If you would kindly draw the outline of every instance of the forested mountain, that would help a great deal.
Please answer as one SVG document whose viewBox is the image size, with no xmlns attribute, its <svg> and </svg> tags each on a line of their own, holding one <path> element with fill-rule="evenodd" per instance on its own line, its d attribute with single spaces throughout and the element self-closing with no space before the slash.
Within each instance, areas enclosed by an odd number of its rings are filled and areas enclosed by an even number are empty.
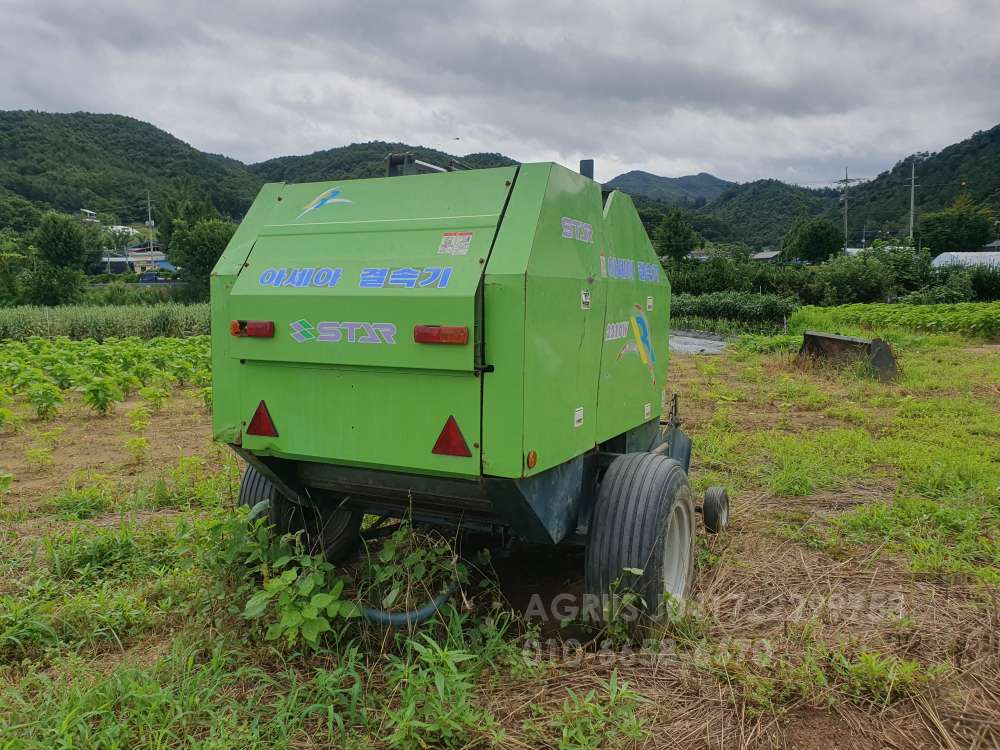
<svg viewBox="0 0 1000 750">
<path fill-rule="evenodd" d="M 239 161 L 201 152 L 155 126 L 125 116 L 82 113 L 58 114 L 29 111 L 0 111 L 0 192 L 10 192 L 36 203 L 69 212 L 84 208 L 112 213 L 124 222 L 145 219 L 145 197 L 148 189 L 154 196 L 173 180 L 186 179 L 207 194 L 221 214 L 236 217 L 244 214 L 262 181 Z"/>
<path fill-rule="evenodd" d="M 371 141 L 316 152 L 308 155 L 279 157 L 251 165 L 249 169 L 266 182 L 306 182 L 339 179 L 379 177 L 385 174 L 384 157 L 389 153 L 413 153 L 416 158 L 442 167 L 455 158 L 474 168 L 482 168 L 512 165 L 518 163 L 504 155 L 493 153 L 477 153 L 456 157 L 430 148 L 380 141 Z"/>
<path fill-rule="evenodd" d="M 885 236 L 899 236 L 908 232 L 910 161 L 916 160 L 916 216 L 949 207 L 960 194 L 967 194 L 977 203 L 987 205 L 1000 220 L 1000 129 L 999 125 L 932 154 L 921 153 L 905 159 L 872 180 L 852 186 L 849 195 L 849 243 L 859 244 L 864 227 L 868 238 L 881 234 Z M 745 242 L 753 247 L 776 246 L 798 218 L 821 215 L 839 223 L 842 218 L 839 191 L 828 189 L 815 190 L 771 180 L 760 180 L 729 187 L 716 198 L 689 214 L 690 222 L 707 240 Z M 670 180 L 641 172 L 631 172 L 613 179 L 609 184 L 657 203 L 678 203 L 658 190 L 658 180 Z"/>
<path fill-rule="evenodd" d="M 634 170 L 617 176 L 608 182 L 605 187 L 621 190 L 630 194 L 642 196 L 672 204 L 697 206 L 702 205 L 717 198 L 728 188 L 736 184 L 703 172 L 696 175 L 691 175 L 674 178 L 661 176 L 638 170 Z"/>
<path fill-rule="evenodd" d="M 849 206 L 849 227 L 852 240 L 858 236 L 867 221 L 868 232 L 886 230 L 893 234 L 908 230 L 911 161 L 915 161 L 916 190 L 915 203 L 917 218 L 924 213 L 940 210 L 951 205 L 959 195 L 964 194 L 992 209 L 996 218 L 1000 220 L 1000 124 L 989 130 L 978 132 L 971 137 L 933 154 L 921 153 L 908 157 L 874 179 L 851 188 Z"/>
<path fill-rule="evenodd" d="M 248 165 L 227 157 L 203 153 L 160 129 L 130 117 L 82 113 L 56 114 L 28 111 L 0 111 L 0 224 L 21 232 L 38 220 L 38 209 L 53 208 L 70 212 L 83 208 L 111 213 L 125 223 L 145 219 L 145 196 L 148 189 L 155 202 L 180 180 L 204 194 L 224 217 L 241 218 L 263 181 L 297 182 L 381 176 L 384 172 L 384 156 L 390 152 L 411 152 L 421 159 L 441 165 L 456 157 L 434 149 L 380 141 L 353 144 L 300 156 L 286 156 Z M 757 247 L 777 245 L 798 218 L 821 215 L 839 220 L 838 192 L 829 189 L 813 190 L 768 179 L 737 185 L 704 173 L 672 179 L 634 170 L 614 178 L 607 184 L 641 198 L 648 221 L 675 204 L 687 209 L 691 225 L 707 239 L 744 243 Z M 948 206 L 960 193 L 988 206 L 1000 219 L 1000 125 L 932 154 L 916 154 L 918 215 Z M 906 159 L 873 180 L 851 187 L 850 242 L 856 242 L 866 222 L 869 233 L 899 234 L 907 229 L 910 159 Z M 497 153 L 473 153 L 458 158 L 475 168 L 515 164 L 514 160 Z"/>
<path fill-rule="evenodd" d="M 731 239 L 756 247 L 777 245 L 785 234 L 799 219 L 821 215 L 836 206 L 837 192 L 829 189 L 815 190 L 787 184 L 776 180 L 760 180 L 730 187 L 718 198 L 699 211 L 729 226 Z"/>
<path fill-rule="evenodd" d="M 262 184 L 268 181 L 299 182 L 380 176 L 384 174 L 384 158 L 388 152 L 412 152 L 420 159 L 443 165 L 456 158 L 475 168 L 509 165 L 517 162 L 497 153 L 475 153 L 459 157 L 423 147 L 377 141 L 349 145 L 302 156 L 285 156 L 250 165 L 227 157 L 201 152 L 157 127 L 126 116 L 83 113 L 58 114 L 29 111 L 0 111 L 0 199 L 5 195 L 0 218 L 17 213 L 6 225 L 21 229 L 21 218 L 32 206 L 74 212 L 81 208 L 112 214 L 120 221 L 130 222 L 145 219 L 147 189 L 155 202 L 174 182 L 183 181 L 208 197 L 220 214 L 238 219 L 244 214 Z M 30 201 L 30 206 L 10 195 Z"/>
</svg>

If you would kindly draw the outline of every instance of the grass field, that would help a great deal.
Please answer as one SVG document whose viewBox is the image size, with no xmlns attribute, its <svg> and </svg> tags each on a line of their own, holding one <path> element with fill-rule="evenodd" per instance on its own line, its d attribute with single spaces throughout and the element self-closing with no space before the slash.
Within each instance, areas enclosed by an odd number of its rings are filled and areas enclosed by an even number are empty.
<svg viewBox="0 0 1000 750">
<path fill-rule="evenodd" d="M 693 606 L 674 615 L 656 641 L 634 645 L 621 632 L 591 633 L 578 624 L 525 617 L 527 594 L 579 593 L 579 559 L 560 552 L 516 548 L 514 561 L 489 562 L 470 554 L 461 564 L 441 540 L 402 531 L 377 550 L 375 562 L 333 571 L 255 531 L 231 511 L 241 467 L 211 441 L 198 356 L 192 373 L 156 376 L 146 385 L 121 378 L 122 357 L 152 361 L 128 342 L 79 346 L 121 396 L 102 411 L 87 394 L 88 376 L 71 373 L 51 413 L 38 383 L 63 364 L 52 351 L 30 376 L 7 371 L 6 412 L 0 432 L 0 748 L 713 747 L 994 747 L 1000 744 L 1000 516 L 1000 345 L 936 335 L 890 334 L 903 366 L 898 383 L 879 384 L 855 369 L 802 369 L 794 363 L 788 337 L 749 338 L 722 357 L 674 357 L 671 378 L 696 447 L 692 476 L 699 488 L 721 481 L 734 499 L 730 532 L 700 541 Z M 359 624 L 348 605 L 351 597 L 418 598 L 417 565 L 432 578 L 463 570 L 464 590 L 436 621 L 413 633 L 390 634 Z M 319 590 L 328 629 L 305 627 Z M 193 360 L 188 345 L 176 343 L 171 358 Z M 281 588 L 282 573 L 294 567 L 294 586 Z"/>
</svg>

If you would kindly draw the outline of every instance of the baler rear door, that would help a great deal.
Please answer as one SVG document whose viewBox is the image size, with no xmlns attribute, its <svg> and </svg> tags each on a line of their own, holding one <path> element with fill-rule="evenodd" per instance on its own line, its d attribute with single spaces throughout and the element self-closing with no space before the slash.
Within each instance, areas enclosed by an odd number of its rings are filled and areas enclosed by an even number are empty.
<svg viewBox="0 0 1000 750">
<path fill-rule="evenodd" d="M 263 399 L 279 433 L 277 438 L 244 435 L 244 448 L 294 458 L 469 476 L 480 474 L 481 380 L 476 374 L 477 293 L 482 273 L 516 170 L 498 169 L 321 184 L 285 186 L 277 200 L 288 207 L 286 218 L 262 230 L 230 294 L 230 319 L 274 321 L 274 338 L 231 337 L 230 356 L 241 361 L 240 400 L 247 424 Z M 468 449 L 468 456 L 432 452 L 452 416 Z"/>
</svg>

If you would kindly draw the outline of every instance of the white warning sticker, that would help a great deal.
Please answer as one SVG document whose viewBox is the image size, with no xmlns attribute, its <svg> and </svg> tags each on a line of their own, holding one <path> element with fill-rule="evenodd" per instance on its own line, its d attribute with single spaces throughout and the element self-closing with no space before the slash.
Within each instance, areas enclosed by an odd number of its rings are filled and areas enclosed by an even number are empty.
<svg viewBox="0 0 1000 750">
<path fill-rule="evenodd" d="M 438 254 L 444 254 L 456 256 L 467 254 L 470 248 L 473 235 L 473 232 L 445 232 L 442 236 L 438 251 Z"/>
<path fill-rule="evenodd" d="M 585 290 L 581 290 L 581 310 L 589 310 L 591 306 L 591 296 L 589 290 L 583 289 Z"/>
<path fill-rule="evenodd" d="M 574 427 L 577 428 L 583 426 L 584 416 L 584 410 L 582 406 L 574 410 Z"/>
<path fill-rule="evenodd" d="M 652 415 L 651 403 L 644 403 L 644 419 L 650 419 Z"/>
<path fill-rule="evenodd" d="M 646 308 L 647 312 L 652 312 L 654 304 L 654 298 L 651 296 L 647 296 L 646 301 Z"/>
</svg>

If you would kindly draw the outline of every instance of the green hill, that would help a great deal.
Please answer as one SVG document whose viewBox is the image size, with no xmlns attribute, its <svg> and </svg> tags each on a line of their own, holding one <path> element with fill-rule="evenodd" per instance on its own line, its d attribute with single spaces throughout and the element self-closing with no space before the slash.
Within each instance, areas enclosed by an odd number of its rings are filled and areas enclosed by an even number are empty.
<svg viewBox="0 0 1000 750">
<path fill-rule="evenodd" d="M 755 247 L 776 246 L 786 233 L 799 219 L 823 214 L 836 206 L 837 192 L 829 189 L 815 190 L 787 184 L 776 180 L 760 180 L 731 187 L 699 211 L 730 226 L 732 239 Z"/>
<path fill-rule="evenodd" d="M 673 204 L 701 205 L 718 197 L 735 183 L 726 181 L 704 172 L 698 174 L 674 178 L 661 176 L 638 170 L 634 170 L 617 176 L 607 183 L 605 187 L 621 190 L 632 195 L 640 195 L 651 199 Z"/>
<path fill-rule="evenodd" d="M 147 189 L 154 194 L 175 179 L 187 178 L 207 194 L 221 214 L 236 217 L 244 214 L 262 181 L 239 161 L 201 152 L 159 128 L 129 117 L 86 113 L 58 114 L 29 111 L 0 111 L 0 192 L 14 193 L 35 203 L 69 212 L 82 208 L 113 213 L 123 222 L 145 219 L 145 198 Z"/>
<path fill-rule="evenodd" d="M 81 208 L 110 213 L 127 222 L 144 220 L 147 189 L 155 201 L 174 180 L 186 180 L 205 193 L 223 215 L 240 218 L 264 181 L 296 182 L 381 176 L 384 171 L 384 156 L 390 152 L 411 152 L 421 159 L 441 165 L 456 157 L 436 149 L 380 141 L 358 143 L 299 156 L 285 156 L 250 165 L 226 157 L 204 153 L 154 126 L 126 116 L 84 113 L 58 114 L 29 111 L 0 111 L 0 225 L 23 231 L 37 221 L 37 209 L 54 208 L 72 213 Z M 607 184 L 638 197 L 650 218 L 670 204 L 691 209 L 692 224 L 707 238 L 765 246 L 776 245 L 800 217 L 822 215 L 839 220 L 837 191 L 813 190 L 766 179 L 737 185 L 705 173 L 672 179 L 634 170 L 616 177 Z M 1000 124 L 933 154 L 917 154 L 917 215 L 946 207 L 962 192 L 991 207 L 1000 219 Z M 850 238 L 854 243 L 867 222 L 869 235 L 880 230 L 894 235 L 905 232 L 909 214 L 909 158 L 871 181 L 851 187 Z M 473 153 L 459 158 L 474 168 L 515 164 L 514 160 L 497 153 Z"/>
<path fill-rule="evenodd" d="M 975 201 L 989 206 L 1000 220 L 1000 124 L 989 130 L 977 132 L 971 137 L 933 154 L 921 153 L 908 157 L 874 179 L 851 188 L 849 208 L 849 230 L 853 241 L 867 221 L 869 231 L 886 231 L 891 234 L 904 234 L 908 229 L 910 189 L 911 160 L 916 160 L 916 213 L 919 220 L 920 214 L 947 208 L 959 194 L 967 194 Z"/>
<path fill-rule="evenodd" d="M 499 154 L 491 153 L 478 153 L 457 157 L 436 150 L 418 146 L 380 141 L 370 141 L 316 152 L 308 155 L 279 157 L 251 165 L 248 168 L 265 182 L 306 182 L 341 179 L 380 177 L 385 174 L 384 157 L 389 153 L 413 153 L 417 159 L 442 166 L 446 165 L 450 160 L 457 159 L 475 168 L 481 168 L 512 165 L 518 162 Z"/>
</svg>

